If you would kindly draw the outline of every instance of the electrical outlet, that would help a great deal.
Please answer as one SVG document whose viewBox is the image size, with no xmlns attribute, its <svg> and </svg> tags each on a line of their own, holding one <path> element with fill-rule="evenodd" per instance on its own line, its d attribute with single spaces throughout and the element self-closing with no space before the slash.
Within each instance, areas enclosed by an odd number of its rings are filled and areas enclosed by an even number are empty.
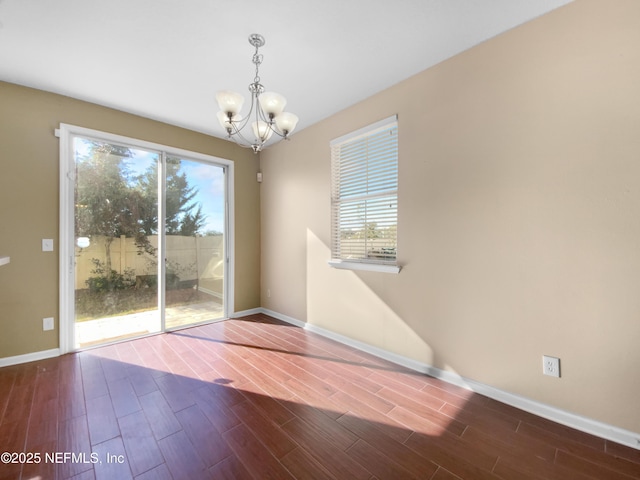
<svg viewBox="0 0 640 480">
<path fill-rule="evenodd" d="M 271 297 L 271 293 L 270 289 L 267 289 L 267 297 L 269 298 Z"/>
<path fill-rule="evenodd" d="M 546 375 L 556 377 L 560 377 L 560 360 L 559 358 L 543 355 L 543 374 Z"/>
</svg>

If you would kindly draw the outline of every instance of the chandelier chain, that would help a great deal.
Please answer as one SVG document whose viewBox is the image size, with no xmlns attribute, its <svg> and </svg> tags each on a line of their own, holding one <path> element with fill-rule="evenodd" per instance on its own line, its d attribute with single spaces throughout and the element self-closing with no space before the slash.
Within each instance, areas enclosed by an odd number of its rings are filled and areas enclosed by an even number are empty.
<svg viewBox="0 0 640 480">
<path fill-rule="evenodd" d="M 254 54 L 253 58 L 253 62 L 255 65 L 255 72 L 254 83 L 259 83 L 260 81 L 259 71 L 259 67 L 262 62 L 263 55 L 258 55 L 257 50 L 257 46 L 256 48 L 256 54 Z"/>
<path fill-rule="evenodd" d="M 263 60 L 263 55 L 258 53 L 260 52 L 259 51 L 260 43 L 256 43 L 254 44 L 255 48 L 255 52 L 252 58 L 252 61 L 255 65 L 255 72 L 254 83 L 257 84 L 260 82 L 259 70 L 259 66 L 260 66 Z"/>
</svg>

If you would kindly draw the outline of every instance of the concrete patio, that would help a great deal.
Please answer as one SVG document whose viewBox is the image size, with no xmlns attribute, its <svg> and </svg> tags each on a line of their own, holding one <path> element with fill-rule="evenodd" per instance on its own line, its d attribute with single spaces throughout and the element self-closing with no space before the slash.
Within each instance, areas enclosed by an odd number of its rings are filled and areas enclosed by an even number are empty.
<svg viewBox="0 0 640 480">
<path fill-rule="evenodd" d="M 80 348 L 148 334 L 160 332 L 161 326 L 158 309 L 118 316 L 108 317 L 80 322 L 76 322 L 76 348 Z M 211 301 L 195 304 L 167 307 L 165 317 L 166 328 L 169 330 L 184 326 L 222 318 L 224 314 L 223 305 L 217 302 Z"/>
</svg>

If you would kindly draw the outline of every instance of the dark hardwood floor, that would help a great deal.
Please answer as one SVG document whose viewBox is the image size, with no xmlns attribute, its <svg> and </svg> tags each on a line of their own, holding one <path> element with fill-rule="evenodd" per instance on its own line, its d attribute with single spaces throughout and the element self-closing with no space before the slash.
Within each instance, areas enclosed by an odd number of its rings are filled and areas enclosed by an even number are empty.
<svg viewBox="0 0 640 480">
<path fill-rule="evenodd" d="M 640 479 L 640 452 L 554 423 L 465 390 L 397 366 L 260 314 L 127 342 L 42 361 L 0 369 L 0 452 L 15 452 L 16 463 L 0 464 L 0 479 L 219 479 L 435 479 Z"/>
</svg>

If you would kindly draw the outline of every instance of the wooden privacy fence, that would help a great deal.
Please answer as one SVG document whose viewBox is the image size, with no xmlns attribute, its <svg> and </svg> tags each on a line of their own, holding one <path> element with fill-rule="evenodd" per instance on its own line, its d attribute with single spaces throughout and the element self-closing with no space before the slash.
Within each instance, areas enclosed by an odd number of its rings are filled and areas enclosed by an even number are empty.
<svg viewBox="0 0 640 480">
<path fill-rule="evenodd" d="M 181 282 L 201 282 L 215 291 L 209 292 L 217 295 L 222 293 L 221 289 L 224 272 L 224 244 L 222 235 L 201 237 L 169 235 L 166 239 L 166 272 Z M 157 276 L 158 265 L 156 255 L 145 251 L 137 246 L 134 238 L 121 236 L 111 239 L 110 249 L 111 269 L 121 274 L 131 273 L 135 278 Z M 103 236 L 91 236 L 88 248 L 75 247 L 76 263 L 75 289 L 87 288 L 86 281 L 91 277 L 96 277 L 94 258 L 105 267 L 108 238 Z M 147 236 L 152 252 L 157 252 L 158 236 Z"/>
</svg>

